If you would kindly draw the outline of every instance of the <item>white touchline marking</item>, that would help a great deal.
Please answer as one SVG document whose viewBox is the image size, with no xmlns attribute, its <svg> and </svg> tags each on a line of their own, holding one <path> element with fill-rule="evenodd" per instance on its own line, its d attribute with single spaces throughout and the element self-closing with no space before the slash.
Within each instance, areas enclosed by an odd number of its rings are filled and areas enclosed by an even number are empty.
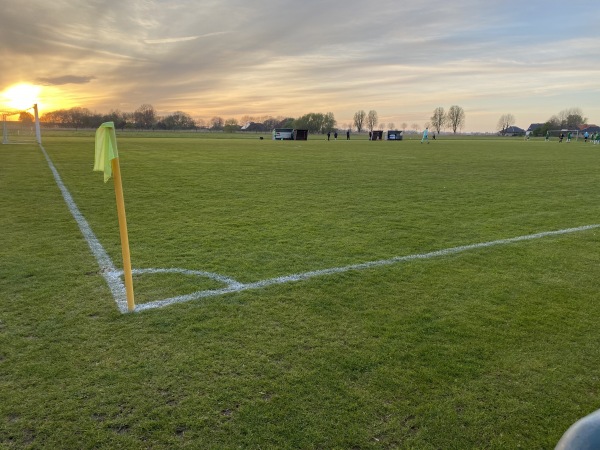
<svg viewBox="0 0 600 450">
<path fill-rule="evenodd" d="M 120 273 L 114 265 L 110 257 L 96 237 L 87 221 L 81 213 L 72 197 L 63 182 L 59 174 L 43 146 L 39 145 L 54 176 L 56 182 L 70 211 L 77 223 L 82 233 L 98 263 L 102 275 L 105 279 L 107 283 L 119 310 L 123 313 L 127 312 L 127 307 L 126 292 L 124 284 L 121 280 Z"/>
<path fill-rule="evenodd" d="M 136 305 L 134 312 L 138 312 L 209 297 L 255 289 L 259 289 L 274 285 L 307 280 L 311 278 L 367 269 L 422 259 L 428 259 L 460 253 L 471 250 L 560 235 L 568 234 L 600 228 L 600 223 L 572 228 L 544 232 L 449 248 L 426 253 L 392 257 L 392 258 L 306 272 L 267 279 L 250 283 L 241 283 L 230 277 L 210 272 L 175 268 L 165 269 L 134 269 L 132 273 L 137 275 L 148 274 L 171 273 L 204 277 L 224 283 L 226 286 L 220 289 L 205 290 L 161 300 Z M 121 279 L 124 270 L 118 270 L 96 237 L 88 223 L 79 210 L 44 148 L 40 145 L 42 151 L 54 176 L 56 182 L 68 206 L 99 265 L 102 273 L 111 291 L 118 308 L 123 314 L 128 312 L 125 287 Z"/>
</svg>

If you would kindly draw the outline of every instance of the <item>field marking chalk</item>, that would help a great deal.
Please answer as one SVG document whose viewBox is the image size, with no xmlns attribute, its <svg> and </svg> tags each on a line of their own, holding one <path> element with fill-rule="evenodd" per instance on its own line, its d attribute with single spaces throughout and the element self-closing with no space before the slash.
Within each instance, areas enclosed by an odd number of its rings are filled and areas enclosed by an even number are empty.
<svg viewBox="0 0 600 450">
<path fill-rule="evenodd" d="M 531 240 L 585 231 L 600 228 L 600 224 L 583 226 L 553 231 L 549 231 L 509 238 L 449 248 L 425 253 L 394 257 L 389 259 L 373 261 L 356 264 L 289 275 L 244 284 L 235 282 L 228 283 L 226 287 L 220 289 L 199 291 L 185 295 L 170 298 L 136 305 L 135 312 L 159 308 L 170 305 L 220 295 L 254 289 L 259 289 L 275 285 L 307 280 L 311 278 L 337 274 L 352 271 L 358 271 L 383 266 L 424 259 L 428 259 L 461 253 L 466 251 Z M 185 271 L 182 269 L 171 269 L 175 271 Z"/>
<path fill-rule="evenodd" d="M 182 303 L 209 297 L 217 296 L 276 285 L 307 280 L 312 278 L 343 273 L 351 271 L 357 271 L 422 259 L 428 259 L 461 253 L 466 251 L 561 235 L 590 230 L 600 228 L 600 224 L 583 226 L 553 231 L 549 231 L 486 242 L 454 247 L 425 253 L 394 257 L 387 259 L 367 262 L 294 274 L 248 283 L 241 283 L 230 277 L 210 272 L 174 268 L 164 269 L 134 269 L 133 274 L 141 275 L 146 274 L 175 273 L 194 276 L 205 277 L 225 284 L 224 288 L 199 291 L 188 294 L 151 302 L 136 305 L 134 312 L 139 312 L 159 308 L 178 303 Z M 120 312 L 128 313 L 125 285 L 122 279 L 123 271 L 116 268 L 113 262 L 93 232 L 89 224 L 80 211 L 43 146 L 39 144 L 41 149 L 53 174 L 56 182 L 71 213 L 76 221 L 100 268 L 100 272 L 105 279 Z"/>
<path fill-rule="evenodd" d="M 98 263 L 102 275 L 107 283 L 119 310 L 123 313 L 128 312 L 125 286 L 121 279 L 121 277 L 112 260 L 95 235 L 87 221 L 80 211 L 68 190 L 64 184 L 58 172 L 49 156 L 43 146 L 40 144 L 41 149 L 53 174 L 55 180 L 60 190 L 69 210 L 73 216 Z"/>
</svg>

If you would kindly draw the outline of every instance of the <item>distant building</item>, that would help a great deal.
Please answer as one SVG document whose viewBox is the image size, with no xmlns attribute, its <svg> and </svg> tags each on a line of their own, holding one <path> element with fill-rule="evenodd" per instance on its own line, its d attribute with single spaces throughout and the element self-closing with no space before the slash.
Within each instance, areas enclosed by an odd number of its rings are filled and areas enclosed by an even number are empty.
<svg viewBox="0 0 600 450">
<path fill-rule="evenodd" d="M 545 124 L 543 123 L 532 123 L 526 131 L 531 132 L 532 132 L 540 128 Z"/>
<path fill-rule="evenodd" d="M 499 132 L 503 135 L 506 136 L 520 136 L 525 135 L 525 130 L 521 128 L 515 126 L 511 126 L 507 128 Z"/>
<path fill-rule="evenodd" d="M 586 131 L 589 133 L 593 133 L 600 132 L 600 126 L 599 126 L 592 124 L 585 124 L 581 126 L 580 127 L 580 131 L 581 133 L 585 133 Z"/>
<path fill-rule="evenodd" d="M 253 122 L 247 122 L 241 127 L 241 131 L 256 132 L 262 132 L 267 131 L 264 125 L 265 124 Z"/>
</svg>

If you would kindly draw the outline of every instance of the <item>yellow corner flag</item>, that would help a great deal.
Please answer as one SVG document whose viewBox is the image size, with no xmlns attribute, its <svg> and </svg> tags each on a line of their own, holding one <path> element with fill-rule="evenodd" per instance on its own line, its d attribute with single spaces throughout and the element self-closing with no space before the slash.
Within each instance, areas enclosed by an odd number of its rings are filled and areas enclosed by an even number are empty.
<svg viewBox="0 0 600 450">
<path fill-rule="evenodd" d="M 124 279 L 125 283 L 128 311 L 133 311 L 135 307 L 132 275 L 126 218 L 122 185 L 117 147 L 116 136 L 113 122 L 106 122 L 101 125 L 96 132 L 95 145 L 95 156 L 94 171 L 104 171 L 104 181 L 107 182 L 114 173 L 114 183 L 120 232 L 122 250 Z"/>
<path fill-rule="evenodd" d="M 104 171 L 104 182 L 106 182 L 112 177 L 112 160 L 118 157 L 117 145 L 115 131 L 113 122 L 105 122 L 97 129 L 95 137 L 95 161 L 93 171 Z"/>
</svg>

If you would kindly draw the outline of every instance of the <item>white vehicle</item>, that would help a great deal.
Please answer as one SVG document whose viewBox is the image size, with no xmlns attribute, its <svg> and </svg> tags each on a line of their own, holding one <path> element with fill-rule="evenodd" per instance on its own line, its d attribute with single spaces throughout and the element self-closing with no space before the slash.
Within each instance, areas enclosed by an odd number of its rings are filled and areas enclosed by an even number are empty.
<svg viewBox="0 0 600 450">
<path fill-rule="evenodd" d="M 294 139 L 293 134 L 294 129 L 290 128 L 277 128 L 273 130 L 273 135 L 272 139 L 275 140 L 292 140 Z"/>
</svg>

